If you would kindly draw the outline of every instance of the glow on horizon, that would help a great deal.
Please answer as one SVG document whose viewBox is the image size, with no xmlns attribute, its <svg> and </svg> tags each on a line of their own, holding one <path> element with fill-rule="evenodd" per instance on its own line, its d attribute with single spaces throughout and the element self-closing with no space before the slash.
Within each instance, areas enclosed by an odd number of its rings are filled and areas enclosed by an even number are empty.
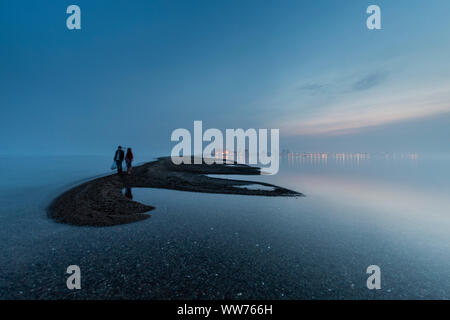
<svg viewBox="0 0 450 320">
<path fill-rule="evenodd" d="M 450 97 L 448 90 L 445 89 L 421 94 L 412 94 L 397 98 L 384 98 L 372 101 L 351 102 L 347 104 L 341 103 L 325 108 L 319 110 L 311 116 L 287 121 L 282 124 L 284 134 L 289 135 L 330 135 L 356 133 L 361 129 L 412 120 L 435 116 L 441 114 L 450 113 Z"/>
</svg>

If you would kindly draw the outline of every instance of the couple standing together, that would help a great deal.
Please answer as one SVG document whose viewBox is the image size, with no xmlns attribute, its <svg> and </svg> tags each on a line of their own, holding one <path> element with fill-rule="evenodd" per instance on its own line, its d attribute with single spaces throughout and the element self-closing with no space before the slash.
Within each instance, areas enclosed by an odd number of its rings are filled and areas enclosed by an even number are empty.
<svg viewBox="0 0 450 320">
<path fill-rule="evenodd" d="M 121 146 L 118 146 L 118 148 L 115 153 L 114 160 L 117 168 L 117 172 L 118 174 L 122 174 L 123 169 L 122 168 L 122 164 L 123 160 L 125 160 L 128 174 L 131 174 L 133 157 L 133 152 L 132 154 L 131 148 L 127 148 L 127 152 L 125 156 L 124 152 Z"/>
</svg>

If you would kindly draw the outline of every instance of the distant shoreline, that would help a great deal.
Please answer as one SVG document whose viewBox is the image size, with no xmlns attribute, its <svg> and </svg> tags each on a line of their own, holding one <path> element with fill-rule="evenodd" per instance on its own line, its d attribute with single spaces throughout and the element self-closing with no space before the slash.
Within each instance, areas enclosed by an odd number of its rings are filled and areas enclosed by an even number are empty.
<svg viewBox="0 0 450 320">
<path fill-rule="evenodd" d="M 169 157 L 165 157 L 134 167 L 131 175 L 124 174 L 120 175 L 114 174 L 97 178 L 81 184 L 65 192 L 52 201 L 48 209 L 48 216 L 61 223 L 82 226 L 111 226 L 140 221 L 151 217 L 146 213 L 156 208 L 129 199 L 122 194 L 123 188 L 161 188 L 175 190 L 208 193 L 233 194 L 264 196 L 303 196 L 303 194 L 267 183 L 237 180 L 214 178 L 206 176 L 207 174 L 246 175 L 260 175 L 260 168 L 243 165 L 232 166 L 219 164 L 174 165 Z M 273 188 L 273 190 L 262 190 L 248 189 L 241 187 L 250 184 L 257 184 Z"/>
</svg>

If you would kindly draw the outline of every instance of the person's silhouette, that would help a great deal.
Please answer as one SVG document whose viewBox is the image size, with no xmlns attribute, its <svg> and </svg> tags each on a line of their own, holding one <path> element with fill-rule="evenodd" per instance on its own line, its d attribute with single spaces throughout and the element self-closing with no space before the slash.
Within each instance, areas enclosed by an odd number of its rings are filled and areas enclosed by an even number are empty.
<svg viewBox="0 0 450 320">
<path fill-rule="evenodd" d="M 118 146 L 118 148 L 115 153 L 114 158 L 115 163 L 116 161 L 117 168 L 117 172 L 118 174 L 122 174 L 122 163 L 124 159 L 124 151 L 123 151 L 121 146 Z"/>
<path fill-rule="evenodd" d="M 125 157 L 125 161 L 127 169 L 127 173 L 130 174 L 131 174 L 132 168 L 132 162 L 134 158 L 134 156 L 130 147 L 129 149 L 128 147 L 127 152 Z"/>
</svg>

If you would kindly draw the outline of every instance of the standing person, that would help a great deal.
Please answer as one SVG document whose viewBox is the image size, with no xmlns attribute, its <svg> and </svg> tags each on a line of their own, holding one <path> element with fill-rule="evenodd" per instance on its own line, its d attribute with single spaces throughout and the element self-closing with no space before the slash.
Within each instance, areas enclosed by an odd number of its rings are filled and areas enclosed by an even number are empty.
<svg viewBox="0 0 450 320">
<path fill-rule="evenodd" d="M 127 148 L 127 152 L 125 158 L 125 160 L 127 168 L 127 173 L 130 174 L 131 174 L 132 167 L 133 155 L 131 148 Z"/>
<path fill-rule="evenodd" d="M 115 161 L 117 166 L 117 170 L 118 174 L 122 174 L 122 163 L 124 159 L 124 151 L 123 151 L 121 146 L 118 146 L 118 148 L 115 153 L 114 160 Z"/>
</svg>

